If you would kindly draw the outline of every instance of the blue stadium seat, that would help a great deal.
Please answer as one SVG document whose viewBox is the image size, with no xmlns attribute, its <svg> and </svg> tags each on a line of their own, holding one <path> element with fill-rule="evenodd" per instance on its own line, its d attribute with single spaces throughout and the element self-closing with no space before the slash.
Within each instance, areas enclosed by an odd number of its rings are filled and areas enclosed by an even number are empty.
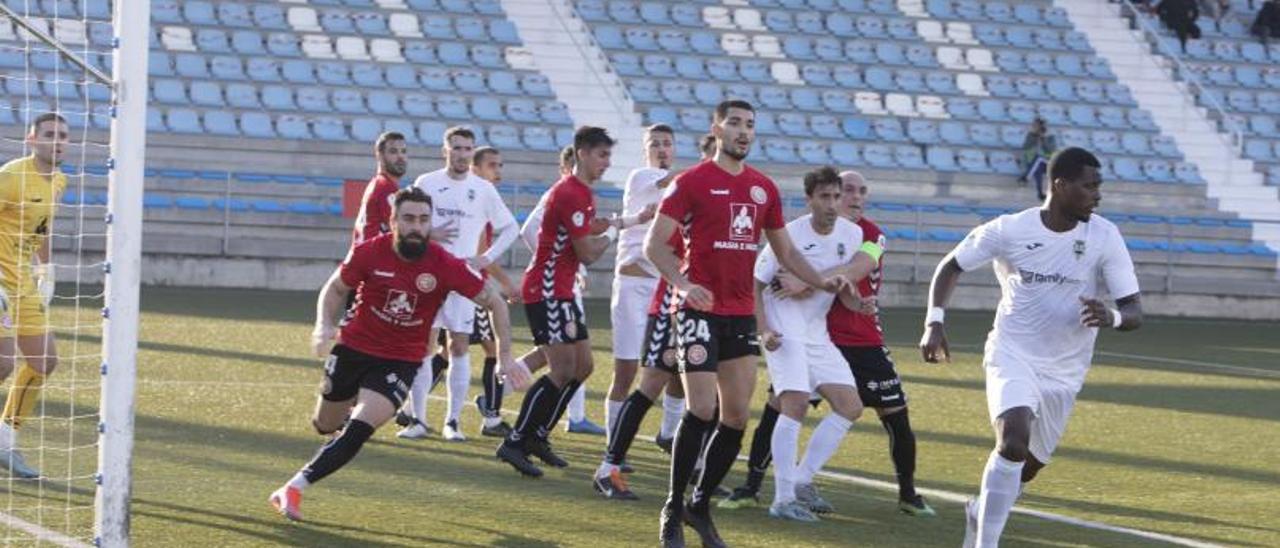
<svg viewBox="0 0 1280 548">
<path fill-rule="evenodd" d="M 809 111 L 821 111 L 825 109 L 818 91 L 811 88 L 803 87 L 793 88 L 790 94 L 790 103 L 800 110 Z"/>
<path fill-rule="evenodd" d="M 346 86 L 351 85 L 351 80 L 349 76 L 348 65 L 345 63 L 334 61 L 318 62 L 315 67 L 317 78 L 321 83 L 338 86 Z"/>
<path fill-rule="evenodd" d="M 787 94 L 783 89 L 772 86 L 766 86 L 759 89 L 759 101 L 767 108 L 780 111 L 791 110 L 793 107 Z"/>
<path fill-rule="evenodd" d="M 864 79 L 868 87 L 874 90 L 881 91 L 897 91 L 897 86 L 893 80 L 892 73 L 889 69 L 878 66 L 866 68 L 864 75 Z"/>
<path fill-rule="evenodd" d="M 488 32 L 484 24 L 480 19 L 473 17 L 460 17 L 454 20 L 454 28 L 459 38 L 464 40 L 480 42 L 488 42 L 490 39 Z"/>
<path fill-rule="evenodd" d="M 227 81 L 228 80 L 238 81 L 247 80 L 240 57 L 236 56 L 217 56 L 212 59 L 210 63 L 210 73 L 215 79 Z"/>
<path fill-rule="evenodd" d="M 1009 45 L 1019 48 L 1030 49 L 1036 49 L 1037 45 L 1034 42 L 1035 38 L 1032 29 L 1025 27 L 1010 27 L 1005 29 L 1004 35 Z"/>
<path fill-rule="evenodd" d="M 417 64 L 424 65 L 435 65 L 439 64 L 434 46 L 428 43 L 415 41 L 406 43 L 404 49 L 404 55 L 407 61 Z"/>
<path fill-rule="evenodd" d="M 764 152 L 767 158 L 772 161 L 782 163 L 800 163 L 800 158 L 796 153 L 794 143 L 786 139 L 774 138 L 764 139 Z"/>
<path fill-rule="evenodd" d="M 201 0 L 191 0 L 184 2 L 182 9 L 182 18 L 187 22 L 195 24 L 213 26 L 218 24 L 215 17 L 213 5 L 208 2 Z"/>
<path fill-rule="evenodd" d="M 760 102 L 756 96 L 755 87 L 749 84 L 737 83 L 735 84 L 727 84 L 724 89 L 726 99 L 741 99 L 753 104 Z"/>
<path fill-rule="evenodd" d="M 1114 80 L 1115 76 L 1110 67 L 1106 59 L 1096 56 L 1086 57 L 1084 64 L 1086 72 L 1093 77 L 1104 80 Z"/>
<path fill-rule="evenodd" d="M 961 122 L 949 120 L 938 123 L 938 137 L 940 141 L 952 145 L 967 145 L 972 143 L 967 126 Z"/>
<path fill-rule="evenodd" d="M 299 109 L 312 112 L 330 112 L 333 108 L 329 100 L 329 93 L 323 88 L 310 86 L 298 88 L 295 93 L 295 98 Z"/>
<path fill-rule="evenodd" d="M 555 151 L 557 147 L 552 134 L 547 128 L 542 127 L 526 126 L 523 131 L 523 140 L 525 147 L 537 151 Z"/>
<path fill-rule="evenodd" d="M 986 121 L 993 122 L 1003 122 L 1008 120 L 1005 110 L 1004 103 L 995 99 L 984 99 L 979 101 L 977 111 L 980 118 Z"/>
<path fill-rule="evenodd" d="M 297 110 L 297 106 L 295 105 L 291 88 L 278 85 L 267 85 L 262 88 L 262 95 L 261 99 L 263 104 L 267 109 L 275 111 L 290 111 Z"/>
<path fill-rule="evenodd" d="M 419 76 L 422 87 L 434 91 L 453 91 L 455 88 L 452 78 L 447 70 L 439 67 L 430 67 L 421 71 Z"/>
<path fill-rule="evenodd" d="M 1017 50 L 998 50 L 995 56 L 995 65 L 1003 72 L 1009 72 L 1016 73 L 1027 72 L 1028 68 L 1021 52 Z"/>
<path fill-rule="evenodd" d="M 825 27 L 821 14 L 811 11 L 800 11 L 795 14 L 795 22 L 798 32 L 815 36 L 821 35 L 825 33 Z"/>
<path fill-rule="evenodd" d="M 767 111 L 760 111 L 756 113 L 755 127 L 757 134 L 771 136 L 780 135 L 781 133 L 776 119 L 774 113 Z"/>
<path fill-rule="evenodd" d="M 834 162 L 838 165 L 847 166 L 855 166 L 864 165 L 865 163 L 857 145 L 853 143 L 838 141 L 831 143 L 829 150 L 829 154 Z"/>
<path fill-rule="evenodd" d="M 689 34 L 689 42 L 692 49 L 697 52 L 706 55 L 723 55 L 724 52 L 716 35 L 709 32 L 700 31 Z"/>
<path fill-rule="evenodd" d="M 210 81 L 196 81 L 191 83 L 190 94 L 191 102 L 195 105 L 220 107 L 225 105 L 220 87 L 216 82 Z"/>
<path fill-rule="evenodd" d="M 1025 127 L 1010 125 L 999 126 L 1000 142 L 1007 147 L 1020 149 L 1025 139 L 1025 135 L 1026 131 Z M 1063 146 L 1060 142 L 1059 146 Z"/>
<path fill-rule="evenodd" d="M 181 81 L 165 79 L 158 79 L 153 81 L 152 86 L 152 95 L 153 99 L 161 103 L 174 104 L 185 104 L 189 103 L 186 93 L 185 87 Z M 20 96 L 23 91 L 12 89 L 8 89 L 9 93 L 15 96 Z M 23 81 L 15 79 L 9 79 L 6 83 L 7 89 L 13 83 Z"/>
<path fill-rule="evenodd" d="M 764 23 L 767 28 L 775 33 L 790 33 L 795 31 L 795 25 L 790 12 L 779 10 L 769 10 L 764 13 Z"/>
<path fill-rule="evenodd" d="M 872 123 L 876 135 L 881 141 L 898 142 L 906 142 L 907 138 L 904 132 L 900 121 L 896 118 L 886 118 L 882 117 L 875 119 Z"/>
<path fill-rule="evenodd" d="M 177 133 L 196 134 L 203 133 L 199 117 L 195 110 L 184 108 L 175 108 L 169 110 L 166 114 L 165 118 L 167 126 L 169 130 Z"/>
<path fill-rule="evenodd" d="M 838 113 L 854 113 L 858 111 L 849 93 L 841 90 L 824 90 L 821 94 L 821 103 L 823 108 L 828 111 Z M 795 95 L 793 95 L 793 102 L 795 99 Z"/>
<path fill-rule="evenodd" d="M 1142 172 L 1140 165 L 1135 159 L 1126 157 L 1119 157 L 1112 160 L 1112 170 L 1119 179 L 1126 181 L 1135 181 L 1140 182 L 1146 180 L 1146 177 Z"/>
<path fill-rule="evenodd" d="M 1000 132 L 995 125 L 983 124 L 973 124 L 968 126 L 968 134 L 973 143 L 982 146 L 994 148 L 999 148 L 1004 146 L 1002 141 Z"/>
<path fill-rule="evenodd" d="M 153 23 L 179 23 L 183 22 L 183 18 L 182 13 L 178 4 L 175 0 L 157 0 L 151 3 L 151 16 Z"/>
<path fill-rule="evenodd" d="M 475 70 L 460 70 L 453 73 L 453 85 L 460 91 L 476 94 L 485 94 L 489 92 L 485 77 L 483 72 Z"/>
<path fill-rule="evenodd" d="M 1043 49 L 1052 50 L 1063 50 L 1067 48 L 1062 41 L 1061 34 L 1055 29 L 1042 27 L 1035 29 L 1034 34 L 1036 45 Z"/>
<path fill-rule="evenodd" d="M 383 131 L 391 131 L 400 133 L 405 136 L 408 143 L 416 145 L 421 143 L 416 133 L 414 124 L 412 121 L 401 118 L 386 119 L 383 127 Z"/>
<path fill-rule="evenodd" d="M 631 48 L 643 51 L 656 51 L 660 49 L 657 43 L 656 37 L 652 30 L 641 28 L 633 28 L 626 28 L 623 33 L 625 43 Z"/>
<path fill-rule="evenodd" d="M 286 30 L 290 28 L 286 19 L 283 7 L 278 4 L 271 4 L 263 3 L 261 4 L 254 4 L 252 8 L 252 17 L 255 24 L 258 28 L 277 30 Z"/>
<path fill-rule="evenodd" d="M 489 21 L 488 28 L 488 33 L 493 40 L 501 44 L 512 45 L 517 45 L 522 43 L 516 27 L 511 21 L 504 19 L 495 19 Z"/>
<path fill-rule="evenodd" d="M 946 108 L 947 112 L 952 118 L 962 120 L 978 120 L 983 118 L 978 109 L 977 105 L 972 99 L 960 97 L 950 99 L 946 104 Z M 997 100 L 996 102 L 997 108 L 1000 108 L 1000 115 L 1003 116 L 1003 108 Z"/>
<path fill-rule="evenodd" d="M 807 136 L 810 132 L 806 117 L 802 114 L 787 112 L 789 113 L 782 113 L 777 115 L 777 123 L 778 127 L 784 135 L 793 136 Z"/>
<path fill-rule="evenodd" d="M 693 86 L 693 94 L 696 103 L 706 106 L 713 106 L 724 100 L 724 93 L 722 88 L 719 84 L 708 82 L 699 82 Z"/>
<path fill-rule="evenodd" d="M 653 106 L 646 113 L 646 123 L 651 124 L 665 124 L 677 128 L 681 126 L 680 116 L 675 108 L 664 106 Z"/>
<path fill-rule="evenodd" d="M 235 115 L 229 111 L 219 110 L 205 111 L 203 123 L 205 130 L 209 133 L 217 135 L 234 136 L 240 136 L 236 123 Z"/>
<path fill-rule="evenodd" d="M 439 146 L 443 144 L 443 134 L 449 128 L 445 123 L 435 120 L 422 121 L 418 126 L 418 136 L 423 144 L 431 146 Z"/>
<path fill-rule="evenodd" d="M 270 116 L 263 112 L 251 112 L 244 112 L 240 117 L 240 129 L 247 137 L 272 138 L 276 137 Z"/>
<path fill-rule="evenodd" d="M 691 105 L 697 103 L 692 94 L 692 88 L 688 83 L 673 79 L 664 81 L 660 85 L 661 94 L 664 100 L 670 103 L 682 105 Z"/>
<path fill-rule="evenodd" d="M 803 60 L 811 60 L 817 58 L 812 49 L 812 43 L 808 37 L 792 35 L 783 37 L 782 44 L 784 54 L 790 59 Z"/>
<path fill-rule="evenodd" d="M 677 120 L 677 126 L 682 126 L 687 129 L 693 131 L 705 131 L 710 125 L 711 119 L 711 115 L 708 110 L 700 108 L 685 108 L 680 110 Z"/>
<path fill-rule="evenodd" d="M 359 92 L 351 89 L 337 89 L 332 92 L 332 108 L 338 112 L 350 114 L 363 114 L 368 112 L 363 98 Z M 300 92 L 300 102 L 307 96 Z M 306 110 L 311 110 L 305 105 L 301 105 Z"/>
<path fill-rule="evenodd" d="M 528 123 L 535 123 L 540 122 L 541 118 L 536 104 L 532 100 L 525 98 L 514 98 L 507 101 L 506 106 L 506 118 L 513 121 Z"/>
<path fill-rule="evenodd" d="M 668 12 L 666 4 L 655 2 L 645 2 L 640 5 L 639 10 L 639 14 L 641 18 L 646 23 L 654 25 L 661 25 L 665 26 L 674 24 Z"/>
<path fill-rule="evenodd" d="M 909 64 L 902 48 L 898 43 L 892 42 L 878 42 L 875 47 L 875 53 L 877 58 L 880 62 L 892 65 L 904 65 Z"/>
<path fill-rule="evenodd" d="M 1158 128 L 1155 124 L 1150 113 L 1144 110 L 1135 108 L 1128 111 L 1128 120 L 1133 128 L 1145 131 L 1158 131 Z"/>
<path fill-rule="evenodd" d="M 376 88 L 385 87 L 382 71 L 380 65 L 369 63 L 359 63 L 351 67 L 351 80 L 357 86 L 368 88 Z"/>
<path fill-rule="evenodd" d="M 985 154 L 979 149 L 961 149 L 956 152 L 956 160 L 958 168 L 962 172 L 981 174 L 991 173 L 994 171 L 987 163 Z"/>
<path fill-rule="evenodd" d="M 252 16 L 249 11 L 247 4 L 227 2 L 219 2 L 217 6 L 218 17 L 223 24 L 231 27 L 248 28 L 255 26 Z"/>
<path fill-rule="evenodd" d="M 1169 183 L 1175 181 L 1172 169 L 1169 163 L 1163 160 L 1152 159 L 1143 161 L 1142 166 L 1143 172 L 1150 181 Z"/>
<path fill-rule="evenodd" d="M 647 75 L 660 78 L 671 78 L 676 76 L 676 72 L 671 58 L 664 55 L 653 54 L 643 55 L 642 62 L 642 67 Z"/>
<path fill-rule="evenodd" d="M 317 139 L 332 141 L 347 141 L 351 139 L 347 134 L 345 126 L 342 120 L 334 117 L 324 116 L 313 119 L 311 126 L 313 132 Z"/>
<path fill-rule="evenodd" d="M 1019 95 L 1024 98 L 1036 100 L 1046 99 L 1048 96 L 1044 86 L 1044 80 L 1032 77 L 1022 77 L 1017 79 L 1015 86 Z"/>
<path fill-rule="evenodd" d="M 991 169 L 997 173 L 1008 175 L 1020 175 L 1022 172 L 1013 153 L 1006 151 L 992 151 L 988 158 Z"/>
<path fill-rule="evenodd" d="M 507 119 L 502 109 L 502 105 L 496 98 L 488 96 L 481 96 L 473 99 L 471 103 L 472 114 L 478 119 L 488 121 L 504 121 Z"/>
<path fill-rule="evenodd" d="M 543 121 L 548 123 L 560 125 L 572 125 L 573 122 L 569 116 L 567 106 L 557 101 L 549 101 L 543 103 L 538 107 Z"/>
<path fill-rule="evenodd" d="M 818 141 L 803 140 L 797 143 L 797 155 L 802 162 L 812 165 L 823 165 L 830 164 L 832 160 L 827 148 L 826 144 Z"/>
<path fill-rule="evenodd" d="M 926 162 L 929 167 L 938 171 L 949 172 L 959 171 L 959 167 L 956 163 L 956 155 L 954 150 L 947 147 L 933 146 L 927 148 L 926 157 Z"/>
<path fill-rule="evenodd" d="M 197 49 L 203 52 L 218 53 L 226 53 L 231 51 L 228 36 L 224 30 L 213 28 L 200 28 L 196 30 L 195 42 Z"/>
<path fill-rule="evenodd" d="M 298 39 L 295 35 L 288 33 L 276 32 L 269 35 L 267 39 L 267 51 L 277 57 L 299 57 L 302 55 Z M 247 47 L 252 47 L 252 44 L 243 44 Z"/>
<path fill-rule="evenodd" d="M 608 12 L 610 19 L 616 22 L 632 24 L 637 24 L 642 23 L 642 19 L 634 4 L 629 1 L 614 0 L 609 3 Z"/>
<path fill-rule="evenodd" d="M 180 53 L 175 56 L 175 68 L 178 75 L 189 78 L 201 78 L 206 79 L 211 77 L 208 71 L 208 65 L 204 57 L 198 54 L 190 53 Z"/>
<path fill-rule="evenodd" d="M 907 135 L 910 141 L 919 144 L 931 145 L 937 144 L 940 140 L 937 123 L 931 120 L 919 119 L 917 118 L 908 120 L 907 127 Z"/>
<path fill-rule="evenodd" d="M 1094 108 L 1090 105 L 1084 104 L 1072 104 L 1068 110 L 1068 117 L 1071 123 L 1076 126 L 1089 127 L 1097 127 L 1101 125 L 1097 120 Z"/>
<path fill-rule="evenodd" d="M 283 75 L 283 79 L 291 83 L 316 83 L 315 69 L 311 62 L 299 59 L 290 59 L 284 61 L 280 67 L 280 71 Z M 278 77 L 267 81 L 279 81 Z"/>
<path fill-rule="evenodd" d="M 864 147 L 862 151 L 863 158 L 867 164 L 873 167 L 890 168 L 897 167 L 892 151 L 888 146 L 880 144 L 871 144 Z"/>
<path fill-rule="evenodd" d="M 416 71 L 411 65 L 405 64 L 395 64 L 387 67 L 385 78 L 388 85 L 395 88 L 404 89 L 415 89 L 419 87 L 418 76 Z"/>
<path fill-rule="evenodd" d="M 405 114 L 411 117 L 420 118 L 434 118 L 438 116 L 435 110 L 433 102 L 429 96 L 418 93 L 407 93 L 401 98 L 402 107 Z"/>
<path fill-rule="evenodd" d="M 922 169 L 927 168 L 920 147 L 913 145 L 897 145 L 893 149 L 894 162 L 901 167 L 909 169 Z"/>
<path fill-rule="evenodd" d="M 361 142 L 373 142 L 383 130 L 381 122 L 373 118 L 362 118 L 352 119 L 351 128 L 352 139 Z"/>
<path fill-rule="evenodd" d="M 1142 156 L 1146 156 L 1154 154 L 1151 148 L 1146 135 L 1142 133 L 1130 132 L 1125 132 L 1121 137 L 1121 146 L 1126 153 Z"/>
<path fill-rule="evenodd" d="M 453 42 L 442 42 L 437 47 L 437 53 L 441 62 L 447 65 L 458 66 L 470 66 L 471 62 L 468 55 L 468 50 L 467 46 L 461 43 Z"/>
<path fill-rule="evenodd" d="M 436 97 L 436 108 L 438 113 L 444 118 L 456 120 L 468 120 L 472 115 L 469 110 L 467 101 L 463 97 L 456 95 L 442 95 Z"/>
<path fill-rule="evenodd" d="M 631 95 L 634 100 L 640 102 L 659 103 L 663 102 L 657 83 L 651 80 L 635 80 L 630 82 L 629 89 Z"/>
<path fill-rule="evenodd" d="M 928 91 L 923 76 L 920 72 L 912 70 L 898 70 L 895 74 L 895 87 L 900 90 L 915 94 L 920 93 L 925 93 Z"/>
<path fill-rule="evenodd" d="M 854 116 L 847 116 L 842 120 L 841 127 L 845 134 L 851 139 L 864 140 L 870 140 L 874 138 L 871 125 L 865 118 Z"/>
<path fill-rule="evenodd" d="M 1052 79 L 1047 82 L 1046 87 L 1047 94 L 1052 98 L 1059 101 L 1068 102 L 1072 102 L 1076 101 L 1075 91 L 1070 81 L 1063 79 Z"/>
<path fill-rule="evenodd" d="M 331 9 L 322 11 L 319 18 L 321 27 L 327 32 L 331 33 L 350 34 L 355 33 L 355 26 L 348 13 L 342 10 Z"/>
<path fill-rule="evenodd" d="M 1105 88 L 1107 97 L 1111 103 L 1124 106 L 1136 106 L 1136 102 L 1133 98 L 1128 88 L 1121 84 L 1117 83 L 1108 83 Z"/>
<path fill-rule="evenodd" d="M 1259 139 L 1248 139 L 1245 141 L 1244 152 L 1245 157 L 1257 161 L 1269 161 L 1273 160 L 1273 149 L 1271 141 Z"/>
<path fill-rule="evenodd" d="M 1012 81 L 1009 77 L 1001 75 L 993 75 L 985 78 L 986 89 L 994 96 L 1006 98 L 1017 97 L 1018 93 Z"/>
<path fill-rule="evenodd" d="M 674 22 L 680 26 L 693 27 L 704 27 L 705 25 L 702 19 L 701 11 L 697 6 L 690 4 L 673 4 L 671 7 L 671 16 Z"/>
<path fill-rule="evenodd" d="M 831 71 L 826 65 L 810 64 L 805 64 L 800 69 L 800 74 L 802 79 L 810 85 L 821 86 L 835 86 L 835 82 L 832 78 Z"/>
<path fill-rule="evenodd" d="M 391 34 L 388 26 L 387 21 L 383 15 L 375 12 L 360 12 L 353 15 L 356 30 L 360 33 L 369 36 L 387 36 Z"/>
</svg>

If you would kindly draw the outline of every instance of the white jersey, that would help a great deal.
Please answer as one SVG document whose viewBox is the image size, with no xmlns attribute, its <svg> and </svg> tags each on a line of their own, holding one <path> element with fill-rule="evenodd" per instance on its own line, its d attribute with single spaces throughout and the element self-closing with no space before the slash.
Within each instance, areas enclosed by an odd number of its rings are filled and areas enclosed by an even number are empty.
<svg viewBox="0 0 1280 548">
<path fill-rule="evenodd" d="M 974 229 L 955 249 L 954 256 L 961 270 L 969 271 L 992 261 L 1002 294 L 985 350 L 985 362 L 997 367 L 1003 362 L 1017 361 L 1033 368 L 1036 372 L 1076 386 L 1082 385 L 1091 361 L 1098 328 L 1084 327 L 1081 321 L 1081 297 L 1098 298 L 1098 277 L 1102 276 L 1111 296 L 1121 298 L 1137 294 L 1139 289 L 1132 261 L 1120 232 L 1113 223 L 1097 215 L 1064 233 L 1053 232 L 1044 226 L 1039 208 L 1031 208 L 1015 214 L 1004 215 Z"/>
<path fill-rule="evenodd" d="M 833 293 L 819 290 L 804 299 L 777 299 L 770 290 L 763 293 L 764 312 L 771 328 L 781 334 L 787 340 L 817 343 L 830 341 L 826 323 L 827 314 L 836 297 Z M 863 238 L 862 230 L 858 225 L 844 218 L 837 218 L 832 231 L 827 235 L 817 234 L 812 225 L 812 215 L 808 214 L 787 223 L 786 228 L 795 246 L 815 270 L 819 272 L 850 263 L 858 252 Z M 754 271 L 754 278 L 761 283 L 770 284 L 781 267 L 770 245 L 758 256 Z"/>
<path fill-rule="evenodd" d="M 668 170 L 657 168 L 639 168 L 631 172 L 625 185 L 623 199 L 623 216 L 632 216 L 640 214 L 645 208 L 658 203 L 665 190 L 656 184 L 668 175 Z M 616 263 L 619 267 L 629 264 L 636 264 L 655 277 L 659 276 L 657 269 L 644 255 L 643 247 L 651 221 L 624 229 L 619 234 Z"/>
<path fill-rule="evenodd" d="M 433 207 L 432 226 L 437 227 L 454 222 L 458 231 L 457 238 L 442 247 L 455 256 L 464 259 L 476 256 L 486 225 L 493 225 L 495 237 L 487 254 L 492 261 L 504 253 L 516 236 L 515 218 L 503 202 L 495 186 L 482 178 L 469 172 L 463 180 L 455 180 L 450 178 L 445 168 L 419 176 L 413 185 L 432 197 Z"/>
</svg>

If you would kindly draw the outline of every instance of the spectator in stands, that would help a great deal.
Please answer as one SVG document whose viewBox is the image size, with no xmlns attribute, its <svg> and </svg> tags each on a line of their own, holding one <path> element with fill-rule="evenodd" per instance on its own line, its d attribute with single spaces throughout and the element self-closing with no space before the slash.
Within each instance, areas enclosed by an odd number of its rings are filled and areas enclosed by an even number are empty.
<svg viewBox="0 0 1280 548">
<path fill-rule="evenodd" d="M 1251 34 L 1258 37 L 1264 44 L 1271 38 L 1280 38 L 1280 3 L 1276 0 L 1267 0 L 1260 9 L 1250 29 Z"/>
<path fill-rule="evenodd" d="M 1024 139 L 1024 143 L 1022 147 L 1024 174 L 1022 178 L 1023 182 L 1034 182 L 1039 200 L 1043 201 L 1046 197 L 1043 187 L 1043 180 L 1047 166 L 1047 159 L 1056 149 L 1056 137 L 1048 132 L 1045 121 L 1039 117 L 1035 117 Z"/>
<path fill-rule="evenodd" d="M 1171 30 L 1176 34 L 1184 54 L 1186 50 L 1186 42 L 1188 38 L 1199 39 L 1202 33 L 1195 22 L 1199 15 L 1199 7 L 1196 0 L 1161 0 L 1155 9 L 1160 20 Z"/>
</svg>

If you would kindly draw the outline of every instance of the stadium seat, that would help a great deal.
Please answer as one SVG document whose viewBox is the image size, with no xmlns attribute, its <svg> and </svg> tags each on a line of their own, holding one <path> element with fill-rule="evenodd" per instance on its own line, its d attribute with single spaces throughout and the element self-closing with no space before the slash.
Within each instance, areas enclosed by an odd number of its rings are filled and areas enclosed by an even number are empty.
<svg viewBox="0 0 1280 548">
<path fill-rule="evenodd" d="M 460 96 L 454 95 L 443 95 L 436 97 L 435 101 L 437 112 L 443 117 L 447 119 L 458 120 L 468 120 L 472 115 L 469 110 L 468 105 L 466 100 Z"/>
<path fill-rule="evenodd" d="M 276 137 L 270 116 L 263 112 L 255 112 L 252 111 L 241 114 L 240 121 L 240 129 L 247 137 L 272 138 Z"/>
<path fill-rule="evenodd" d="M 804 140 L 797 143 L 797 154 L 801 161 L 813 165 L 825 165 L 831 163 L 831 159 L 826 144 L 820 142 Z"/>
<path fill-rule="evenodd" d="M 919 146 L 913 145 L 897 145 L 893 149 L 894 162 L 899 166 L 908 169 L 925 169 L 927 166 L 925 162 Z"/>
<path fill-rule="evenodd" d="M 185 87 L 181 81 L 165 79 L 157 79 L 152 84 L 152 97 L 157 101 L 162 103 L 183 105 L 188 103 Z M 16 96 L 20 96 L 24 93 L 19 89 L 8 89 L 10 94 Z M 10 79 L 5 82 L 7 87 L 22 80 Z"/>
<path fill-rule="evenodd" d="M 231 51 L 228 36 L 224 30 L 213 28 L 202 28 L 196 30 L 195 44 L 199 51 L 213 53 L 226 53 Z"/>
<path fill-rule="evenodd" d="M 274 111 L 287 111 L 298 110 L 294 102 L 292 90 L 288 87 L 277 85 L 269 85 L 262 88 L 262 102 L 265 107 Z"/>
<path fill-rule="evenodd" d="M 203 119 L 205 131 L 211 134 L 229 136 L 240 136 L 236 123 L 235 115 L 229 111 L 219 110 L 206 111 Z"/>
<path fill-rule="evenodd" d="M 897 167 L 892 151 L 888 146 L 880 144 L 871 144 L 864 147 L 862 151 L 863 158 L 869 166 L 883 168 L 890 168 Z"/>
<path fill-rule="evenodd" d="M 187 22 L 195 24 L 212 26 L 217 25 L 213 5 L 202 0 L 191 0 L 183 3 L 182 10 L 182 18 Z"/>
<path fill-rule="evenodd" d="M 799 163 L 800 159 L 796 153 L 794 143 L 788 140 L 776 138 L 771 138 L 764 141 L 764 150 L 766 157 L 773 161 L 783 163 Z"/>
<path fill-rule="evenodd" d="M 216 82 L 208 81 L 196 81 L 191 83 L 190 92 L 191 102 L 196 105 L 218 107 L 224 106 L 221 87 Z"/>
<path fill-rule="evenodd" d="M 946 147 L 932 146 L 927 149 L 926 155 L 927 165 L 931 168 L 939 171 L 948 172 L 959 171 L 959 166 L 955 163 L 956 158 L 955 151 Z"/>
<path fill-rule="evenodd" d="M 572 121 L 569 116 L 567 107 L 564 104 L 557 101 L 543 102 L 539 107 L 540 114 L 543 121 L 548 123 L 560 125 L 572 125 Z"/>
<path fill-rule="evenodd" d="M 932 121 L 919 119 L 910 119 L 907 124 L 907 135 L 909 140 L 918 144 L 929 145 L 933 145 L 940 142 L 938 131 L 937 123 Z"/>
<path fill-rule="evenodd" d="M 175 108 L 169 110 L 166 114 L 165 118 L 168 130 L 178 133 L 196 134 L 203 133 L 203 129 L 201 125 L 199 117 L 196 111 L 185 108 Z"/>
</svg>

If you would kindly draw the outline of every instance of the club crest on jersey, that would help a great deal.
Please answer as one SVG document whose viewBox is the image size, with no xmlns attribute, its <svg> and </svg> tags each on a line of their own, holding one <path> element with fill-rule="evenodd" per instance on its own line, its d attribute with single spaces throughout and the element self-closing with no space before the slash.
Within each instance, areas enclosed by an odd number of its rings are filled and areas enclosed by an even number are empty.
<svg viewBox="0 0 1280 548">
<path fill-rule="evenodd" d="M 759 186 L 752 186 L 750 190 L 750 196 L 752 200 L 758 204 L 762 205 L 766 203 L 768 196 L 765 190 Z"/>
<path fill-rule="evenodd" d="M 1077 260 L 1081 259 L 1086 249 L 1086 244 L 1084 240 L 1074 240 L 1073 251 L 1075 255 Z"/>
<path fill-rule="evenodd" d="M 468 189 L 467 194 L 467 199 L 470 201 L 474 201 L 476 196 L 475 191 L 474 189 Z"/>
<path fill-rule="evenodd" d="M 382 309 L 387 314 L 393 318 L 402 321 L 411 318 L 416 308 L 417 296 L 401 290 L 392 289 L 388 291 L 387 300 Z"/>
<path fill-rule="evenodd" d="M 737 241 L 755 241 L 755 235 L 754 224 L 757 206 L 755 204 L 739 203 L 730 203 L 731 211 L 730 239 Z"/>
<path fill-rule="evenodd" d="M 585 215 L 582 211 L 578 211 L 573 214 L 572 221 L 576 227 L 582 227 L 585 221 Z"/>
<path fill-rule="evenodd" d="M 843 242 L 837 244 L 837 255 L 839 259 L 844 260 L 846 253 L 846 248 Z"/>
<path fill-rule="evenodd" d="M 706 348 L 702 345 L 698 344 L 694 344 L 687 349 L 686 358 L 689 364 L 694 365 L 700 365 L 706 362 L 708 356 Z"/>
<path fill-rule="evenodd" d="M 430 293 L 436 288 L 437 282 L 436 278 L 431 273 L 422 273 L 416 278 L 415 283 L 418 290 L 424 293 Z"/>
</svg>

